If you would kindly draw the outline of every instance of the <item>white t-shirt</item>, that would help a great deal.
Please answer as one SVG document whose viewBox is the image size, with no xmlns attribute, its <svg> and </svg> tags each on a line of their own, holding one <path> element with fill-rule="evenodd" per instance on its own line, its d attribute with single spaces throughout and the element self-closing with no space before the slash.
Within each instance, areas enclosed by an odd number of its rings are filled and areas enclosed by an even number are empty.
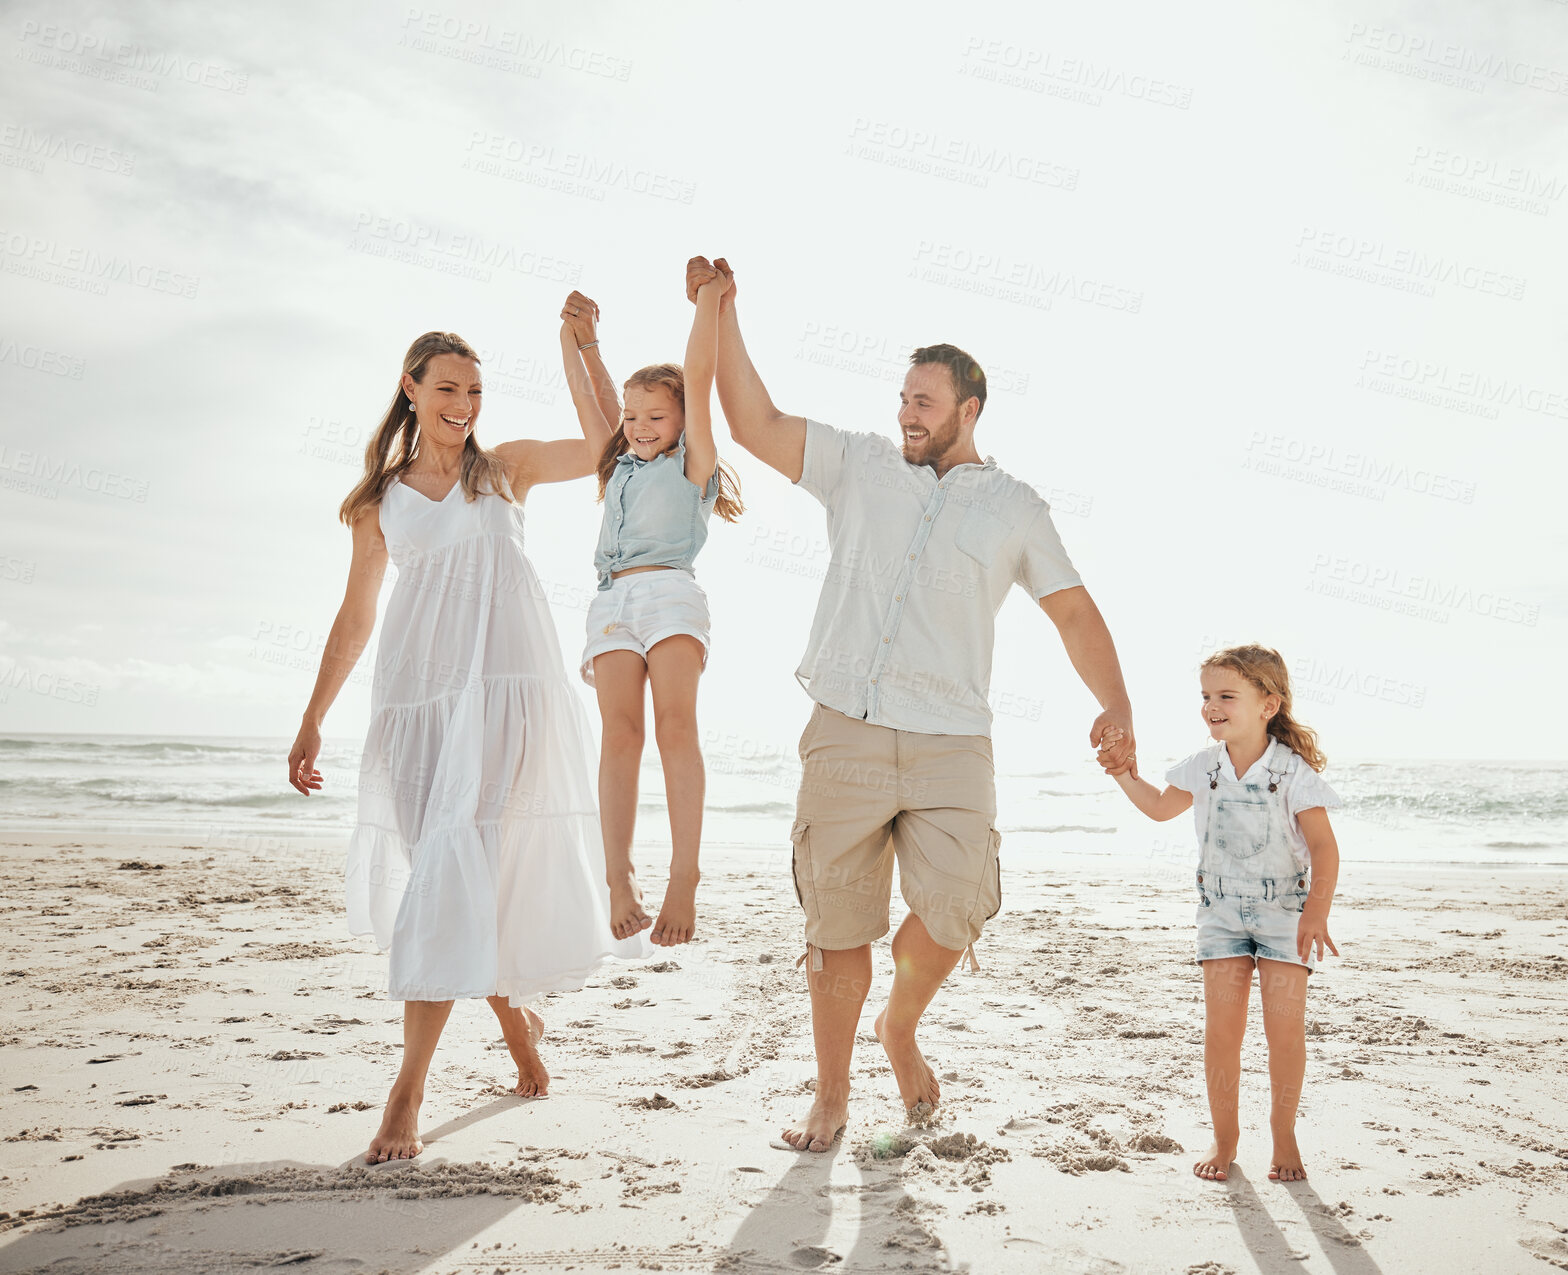
<svg viewBox="0 0 1568 1275">
<path fill-rule="evenodd" d="M 1171 767 L 1165 774 L 1166 783 L 1191 794 L 1196 832 L 1200 845 L 1208 828 L 1209 802 L 1223 791 L 1210 789 L 1210 773 L 1218 764 L 1220 781 L 1266 783 L 1270 782 L 1269 768 L 1277 775 L 1282 769 L 1280 757 L 1284 757 L 1283 774 L 1278 783 L 1288 815 L 1286 827 L 1292 849 L 1299 863 L 1311 863 L 1308 846 L 1299 824 L 1299 813 L 1312 807 L 1340 808 L 1343 802 L 1329 785 L 1298 755 L 1277 740 L 1272 739 L 1263 754 L 1243 776 L 1236 776 L 1225 744 L 1219 743 L 1192 755 Z"/>
<path fill-rule="evenodd" d="M 908 463 L 896 441 L 880 434 L 845 431 L 808 419 L 802 474 L 797 484 L 825 505 L 831 554 L 807 648 L 796 675 L 815 701 L 855 718 L 909 732 L 989 735 L 992 713 L 988 700 L 996 614 L 1014 583 L 1034 600 L 1081 583 L 1051 521 L 1048 504 L 1032 487 L 1000 469 L 992 459 L 955 466 L 939 479 L 932 467 Z"/>
</svg>

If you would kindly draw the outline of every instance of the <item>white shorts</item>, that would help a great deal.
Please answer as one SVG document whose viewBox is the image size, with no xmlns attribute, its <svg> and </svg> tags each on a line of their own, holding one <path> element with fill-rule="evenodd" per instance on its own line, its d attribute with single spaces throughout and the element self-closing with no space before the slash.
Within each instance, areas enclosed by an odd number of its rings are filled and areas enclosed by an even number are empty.
<svg viewBox="0 0 1568 1275">
<path fill-rule="evenodd" d="M 579 669 L 584 681 L 593 686 L 593 658 L 608 651 L 629 650 L 645 658 L 649 649 L 663 639 L 680 634 L 692 635 L 702 643 L 704 668 L 708 656 L 710 621 L 706 594 L 690 572 L 675 567 L 634 573 L 614 579 L 608 588 L 599 591 L 590 606 L 586 620 L 587 642 Z"/>
</svg>

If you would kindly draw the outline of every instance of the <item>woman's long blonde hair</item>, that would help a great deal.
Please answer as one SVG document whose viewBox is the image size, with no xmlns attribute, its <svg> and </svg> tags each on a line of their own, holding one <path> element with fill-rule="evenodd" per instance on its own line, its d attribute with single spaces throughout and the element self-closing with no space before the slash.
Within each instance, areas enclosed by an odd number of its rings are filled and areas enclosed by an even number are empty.
<svg viewBox="0 0 1568 1275">
<path fill-rule="evenodd" d="M 1278 652 L 1270 648 L 1250 644 L 1223 649 L 1207 657 L 1200 667 L 1205 669 L 1224 668 L 1234 671 L 1265 695 L 1277 695 L 1280 700 L 1279 710 L 1267 722 L 1267 733 L 1297 753 L 1315 771 L 1321 772 L 1327 764 L 1315 731 L 1294 719 L 1292 712 L 1292 696 L 1287 665 Z"/>
<path fill-rule="evenodd" d="M 636 388 L 647 389 L 662 385 L 668 389 L 684 413 L 685 401 L 683 368 L 677 364 L 666 363 L 647 366 L 632 374 L 623 385 L 623 392 Z M 738 478 L 726 463 L 721 460 L 718 465 L 718 492 L 713 511 L 726 521 L 735 522 L 744 511 Z M 614 422 L 610 439 L 597 461 L 598 500 L 603 500 L 609 479 L 619 459 L 630 447 L 621 422 Z"/>
<path fill-rule="evenodd" d="M 364 475 L 340 506 L 340 519 L 351 528 L 362 514 L 378 506 L 392 480 L 408 469 L 418 455 L 418 425 L 411 401 L 404 393 L 400 376 L 396 392 L 378 428 L 366 446 Z M 483 494 L 498 494 L 509 500 L 513 499 L 505 479 L 505 466 L 495 454 L 481 447 L 471 431 L 464 442 L 459 481 L 468 502 Z M 470 345 L 455 333 L 434 331 L 419 336 L 405 353 L 402 370 L 422 385 L 432 358 L 449 353 L 479 363 L 479 357 Z"/>
</svg>

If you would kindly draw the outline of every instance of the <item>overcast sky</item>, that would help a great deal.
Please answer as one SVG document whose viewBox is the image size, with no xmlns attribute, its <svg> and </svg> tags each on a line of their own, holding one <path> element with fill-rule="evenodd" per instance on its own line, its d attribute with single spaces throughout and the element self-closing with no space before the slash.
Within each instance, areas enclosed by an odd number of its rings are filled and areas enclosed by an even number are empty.
<svg viewBox="0 0 1568 1275">
<path fill-rule="evenodd" d="M 896 23 L 841 3 L 758 10 L 718 4 L 354 5 L 352 16 L 287 0 L 260 10 L 197 4 L 8 4 L 0 33 L 0 385 L 0 731 L 293 735 L 344 583 L 350 536 L 334 519 L 416 334 L 456 330 L 486 354 L 482 442 L 576 434 L 559 370 L 556 314 L 572 286 L 601 302 L 603 352 L 616 375 L 682 355 L 690 317 L 681 278 L 689 254 L 727 255 L 738 271 L 742 331 L 778 405 L 846 428 L 892 432 L 908 349 L 947 340 L 971 350 L 992 376 L 978 447 L 1040 490 L 1119 644 L 1145 756 L 1180 755 L 1201 744 L 1194 665 L 1215 644 L 1259 639 L 1292 661 L 1302 715 L 1337 758 L 1562 756 L 1564 613 L 1568 189 L 1568 6 L 1547 0 L 1422 4 L 900 6 Z M 728 443 L 750 510 L 737 527 L 716 523 L 698 566 L 716 621 L 700 714 L 712 748 L 792 754 L 809 704 L 794 680 L 826 558 L 822 510 Z M 1000 767 L 1020 771 L 1081 754 L 1094 709 L 1044 615 L 1017 591 L 1001 612 L 993 687 Z M 529 496 L 529 552 L 552 593 L 568 665 L 580 652 L 599 509 L 588 479 Z M 329 735 L 362 735 L 369 703 L 369 656 L 326 723 Z"/>
</svg>

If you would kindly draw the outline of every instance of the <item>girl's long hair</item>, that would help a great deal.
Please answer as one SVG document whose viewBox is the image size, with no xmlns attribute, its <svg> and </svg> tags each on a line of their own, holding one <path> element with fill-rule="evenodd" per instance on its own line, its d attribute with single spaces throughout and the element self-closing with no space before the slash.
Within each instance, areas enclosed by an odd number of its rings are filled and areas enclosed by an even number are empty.
<svg viewBox="0 0 1568 1275">
<path fill-rule="evenodd" d="M 400 376 L 392 401 L 366 447 L 364 475 L 340 506 L 340 519 L 351 528 L 361 515 L 378 506 L 392 480 L 408 469 L 418 455 L 418 426 L 412 404 L 404 392 Z M 508 500 L 513 499 L 505 479 L 505 466 L 495 454 L 481 447 L 471 431 L 464 442 L 459 478 L 466 500 L 471 501 L 481 494 L 497 494 Z M 404 356 L 402 370 L 422 385 L 432 359 L 443 354 L 453 354 L 478 363 L 480 358 L 470 345 L 455 333 L 432 331 L 417 337 Z"/>
<path fill-rule="evenodd" d="M 1294 719 L 1292 712 L 1292 696 L 1287 665 L 1278 652 L 1270 648 L 1250 644 L 1223 649 L 1207 657 L 1202 663 L 1201 668 L 1225 668 L 1234 671 L 1265 695 L 1277 695 L 1280 699 L 1280 708 L 1267 723 L 1267 733 L 1297 753 L 1315 771 L 1321 772 L 1327 764 L 1315 731 Z"/>
<path fill-rule="evenodd" d="M 683 370 L 679 364 L 666 363 L 646 366 L 634 373 L 624 383 L 623 392 L 635 388 L 650 389 L 656 386 L 666 386 L 684 413 L 685 403 Z M 713 511 L 727 522 L 736 522 L 744 511 L 738 478 L 727 464 L 721 460 L 718 464 L 718 492 Z M 614 422 L 610 439 L 597 461 L 598 500 L 603 501 L 609 479 L 619 459 L 630 447 L 622 422 Z"/>
</svg>

